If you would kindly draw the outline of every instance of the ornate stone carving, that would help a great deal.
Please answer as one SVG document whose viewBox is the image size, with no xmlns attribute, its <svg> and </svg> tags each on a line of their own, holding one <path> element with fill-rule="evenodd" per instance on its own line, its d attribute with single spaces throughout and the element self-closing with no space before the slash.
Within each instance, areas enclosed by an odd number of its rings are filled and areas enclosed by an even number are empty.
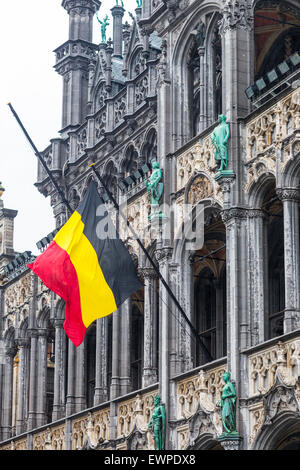
<svg viewBox="0 0 300 470">
<path fill-rule="evenodd" d="M 277 377 L 282 383 L 288 386 L 295 386 L 297 380 L 300 375 L 300 340 L 298 339 L 285 342 L 279 342 L 271 348 L 262 351 L 249 356 L 249 397 L 266 394 L 273 386 Z"/>
<path fill-rule="evenodd" d="M 223 195 L 221 187 L 214 179 L 217 166 L 214 157 L 214 148 L 209 135 L 202 137 L 196 144 L 185 150 L 182 154 L 177 155 L 177 192 L 188 185 L 189 181 L 199 172 L 211 182 L 211 186 L 213 193 L 210 197 L 212 197 L 221 205 L 223 205 Z"/>
<path fill-rule="evenodd" d="M 294 142 L 297 142 L 300 125 L 300 94 L 299 90 L 295 90 L 276 104 L 270 107 L 247 124 L 247 131 L 246 154 L 247 182 L 245 186 L 245 191 L 248 192 L 253 182 L 257 181 L 260 176 L 265 173 L 270 173 L 275 176 L 277 172 L 276 163 L 276 151 L 280 149 L 280 169 L 283 172 L 288 161 L 294 158 L 297 153 Z"/>
<path fill-rule="evenodd" d="M 148 423 L 154 407 L 154 397 L 157 393 L 157 391 L 153 391 L 142 395 L 138 395 L 134 398 L 124 402 L 119 403 L 118 408 L 118 418 L 117 437 L 124 437 L 129 436 L 136 428 L 140 433 L 144 433 L 146 430 L 146 423 Z M 151 440 L 148 441 L 151 445 Z"/>
<path fill-rule="evenodd" d="M 251 6 L 249 5 L 247 0 L 222 0 L 223 6 L 223 17 L 220 21 L 220 32 L 223 34 L 229 30 L 238 29 L 236 28 L 247 30 L 249 31 L 253 29 L 253 16 Z"/>
<path fill-rule="evenodd" d="M 220 399 L 223 386 L 222 375 L 226 371 L 226 366 L 218 366 L 220 367 L 205 372 L 200 370 L 199 375 L 193 376 L 179 382 L 177 386 L 177 419 L 187 419 L 196 413 L 199 403 L 200 403 L 202 410 L 208 413 L 214 412 L 217 403 Z M 218 420 L 216 419 L 216 424 Z"/>
<path fill-rule="evenodd" d="M 188 203 L 189 203 L 193 205 L 197 204 L 200 200 L 213 197 L 214 194 L 213 187 L 210 181 L 206 176 L 202 175 L 197 175 L 194 179 L 191 184 L 188 191 L 187 198 Z"/>
<path fill-rule="evenodd" d="M 126 100 L 126 94 L 123 94 L 115 100 L 114 105 L 114 116 L 115 124 L 118 124 L 123 118 L 126 112 L 127 107 Z"/>
<path fill-rule="evenodd" d="M 280 200 L 289 200 L 300 201 L 300 190 L 296 188 L 280 188 L 282 189 L 277 189 L 276 192 Z"/>
</svg>

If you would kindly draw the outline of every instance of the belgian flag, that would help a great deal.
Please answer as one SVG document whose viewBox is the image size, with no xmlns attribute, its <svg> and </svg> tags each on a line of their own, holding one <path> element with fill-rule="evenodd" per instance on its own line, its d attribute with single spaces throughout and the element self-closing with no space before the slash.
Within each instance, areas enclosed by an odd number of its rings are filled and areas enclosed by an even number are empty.
<svg viewBox="0 0 300 470">
<path fill-rule="evenodd" d="M 137 277 L 134 265 L 128 251 L 116 232 L 114 237 L 109 229 L 112 223 L 97 190 L 95 183 L 91 182 L 86 194 L 82 201 L 66 223 L 57 234 L 49 246 L 34 262 L 28 266 L 34 273 L 38 275 L 46 286 L 65 300 L 65 315 L 64 328 L 67 335 L 77 347 L 82 343 L 87 327 L 96 319 L 111 314 L 132 294 L 143 286 Z M 104 230 L 107 225 L 108 230 Z"/>
</svg>

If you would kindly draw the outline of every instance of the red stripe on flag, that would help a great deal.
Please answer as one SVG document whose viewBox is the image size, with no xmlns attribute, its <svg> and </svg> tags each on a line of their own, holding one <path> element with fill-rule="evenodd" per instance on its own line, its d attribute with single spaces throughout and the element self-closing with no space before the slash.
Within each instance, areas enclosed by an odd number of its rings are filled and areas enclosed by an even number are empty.
<svg viewBox="0 0 300 470">
<path fill-rule="evenodd" d="M 67 252 L 60 247 L 55 241 L 52 241 L 48 248 L 41 255 L 37 257 L 34 263 L 27 265 L 33 272 L 38 275 L 46 286 L 65 300 L 65 315 L 64 328 L 67 335 L 77 348 L 82 342 L 86 331 L 86 327 L 83 323 L 82 318 L 79 283 L 76 271 Z"/>
</svg>

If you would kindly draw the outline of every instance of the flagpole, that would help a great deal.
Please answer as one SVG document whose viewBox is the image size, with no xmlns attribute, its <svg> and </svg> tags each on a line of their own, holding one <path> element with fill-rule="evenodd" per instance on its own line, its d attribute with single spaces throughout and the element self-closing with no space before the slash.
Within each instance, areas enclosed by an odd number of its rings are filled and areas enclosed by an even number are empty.
<svg viewBox="0 0 300 470">
<path fill-rule="evenodd" d="M 11 103 L 7 103 L 12 113 L 13 114 L 24 133 L 35 153 L 35 154 L 41 163 L 49 177 L 55 188 L 59 194 L 62 200 L 62 201 L 66 206 L 70 214 L 73 212 L 71 207 L 69 203 L 66 199 L 64 194 L 60 187 L 58 185 L 56 181 L 43 158 L 26 130 L 20 119 L 18 115 L 14 109 Z"/>
<path fill-rule="evenodd" d="M 213 359 L 210 353 L 203 342 L 197 331 L 187 316 L 184 311 L 173 292 L 169 286 L 160 272 L 157 266 L 150 255 L 148 251 L 141 241 L 129 222 L 127 218 L 122 211 L 118 203 L 113 195 L 105 183 L 103 179 L 95 167 L 93 162 L 90 166 L 98 180 L 100 182 L 122 218 L 133 235 L 138 244 L 148 259 L 156 273 L 159 278 L 178 309 L 188 324 L 191 330 L 197 339 L 200 346 L 208 358 L 209 362 L 213 360 Z"/>
<path fill-rule="evenodd" d="M 121 210 L 118 203 L 98 172 L 93 163 L 90 166 L 98 179 L 106 191 L 111 200 L 139 245 L 151 264 L 156 273 L 159 278 L 178 309 L 188 324 L 191 330 L 197 339 L 200 346 L 206 355 L 209 361 L 214 360 L 199 335 L 195 328 L 189 319 L 162 275 L 145 247 L 137 235 L 126 217 Z M 59 187 L 55 179 L 37 148 L 33 142 L 12 105 L 9 102 L 8 105 L 34 151 L 37 157 L 41 163 L 62 200 L 62 201 L 66 206 L 69 212 L 72 213 L 72 209 L 63 192 Z"/>
</svg>

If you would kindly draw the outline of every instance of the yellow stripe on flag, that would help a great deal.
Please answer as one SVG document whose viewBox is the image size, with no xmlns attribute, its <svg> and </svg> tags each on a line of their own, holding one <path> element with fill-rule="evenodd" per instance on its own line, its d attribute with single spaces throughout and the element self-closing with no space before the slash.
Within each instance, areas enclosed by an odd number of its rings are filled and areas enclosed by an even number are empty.
<svg viewBox="0 0 300 470">
<path fill-rule="evenodd" d="M 67 222 L 57 234 L 55 238 L 56 243 L 69 254 L 72 263 L 76 271 L 79 285 L 82 316 L 83 322 L 86 328 L 96 319 L 110 314 L 115 311 L 117 307 L 113 293 L 105 279 L 99 263 L 97 255 L 92 245 L 83 232 L 84 226 L 79 213 L 75 211 Z"/>
</svg>

